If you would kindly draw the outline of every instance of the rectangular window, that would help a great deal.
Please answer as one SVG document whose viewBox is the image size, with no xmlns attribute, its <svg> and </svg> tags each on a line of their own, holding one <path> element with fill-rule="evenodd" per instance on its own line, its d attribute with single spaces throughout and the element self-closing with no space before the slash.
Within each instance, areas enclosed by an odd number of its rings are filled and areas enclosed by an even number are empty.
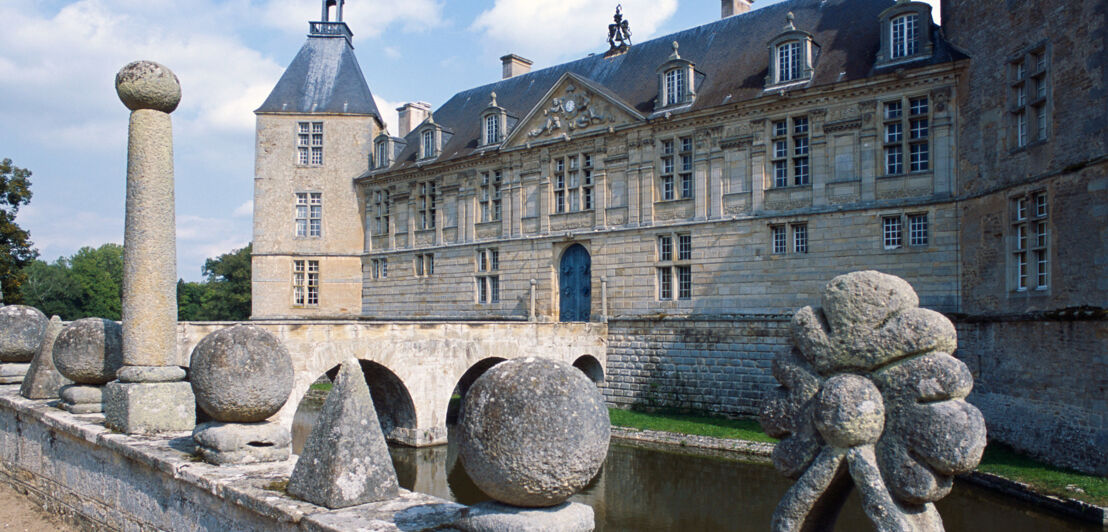
<svg viewBox="0 0 1108 532">
<path fill-rule="evenodd" d="M 891 20 L 891 38 L 890 42 L 891 46 L 891 58 L 895 59 L 915 55 L 918 50 L 918 14 L 909 14 L 897 17 Z"/>
<path fill-rule="evenodd" d="M 384 189 L 375 191 L 373 196 L 374 202 L 373 211 L 375 214 L 375 233 L 380 235 L 387 234 L 389 230 L 390 204 L 389 191 Z"/>
<path fill-rule="evenodd" d="M 1049 115 L 1048 108 L 1049 78 L 1046 46 L 1024 53 L 1010 63 L 1011 77 L 1009 92 L 1010 110 L 1013 143 L 1015 148 L 1025 147 L 1033 141 L 1046 141 L 1049 134 Z"/>
<path fill-rule="evenodd" d="M 692 260 L 691 253 L 691 235 L 683 234 L 678 236 L 678 260 L 683 261 L 687 261 Z"/>
<path fill-rule="evenodd" d="M 500 117 L 495 114 L 486 117 L 485 122 L 486 144 L 493 144 L 499 142 L 500 138 L 499 128 L 500 122 Z"/>
<path fill-rule="evenodd" d="M 671 233 L 657 236 L 657 296 L 659 300 L 671 300 L 675 299 L 686 300 L 691 299 L 692 287 L 691 267 L 692 253 L 692 242 L 690 234 L 677 234 Z M 673 248 L 676 241 L 676 250 Z"/>
<path fill-rule="evenodd" d="M 658 251 L 657 255 L 659 261 L 665 262 L 673 260 L 673 254 L 672 237 L 669 235 L 660 235 L 658 238 Z"/>
<path fill-rule="evenodd" d="M 323 122 L 297 122 L 297 164 L 302 165 L 321 166 L 323 163 Z"/>
<path fill-rule="evenodd" d="M 499 170 L 489 172 L 482 172 L 479 189 L 479 199 L 482 222 L 497 221 L 501 219 L 502 209 L 501 205 L 502 183 L 502 172 Z"/>
<path fill-rule="evenodd" d="M 435 130 L 429 129 L 422 132 L 421 137 L 422 158 L 427 158 L 432 157 L 436 154 L 435 137 Z"/>
<path fill-rule="evenodd" d="M 686 87 L 685 70 L 681 68 L 675 68 L 665 72 L 665 106 L 678 104 L 683 102 L 686 91 Z"/>
<path fill-rule="evenodd" d="M 772 250 L 773 254 L 785 254 L 787 251 L 787 242 L 786 227 L 783 225 L 771 225 Z"/>
<path fill-rule="evenodd" d="M 477 302 L 481 304 L 499 303 L 500 299 L 499 294 L 499 254 L 497 248 L 483 248 L 477 250 L 476 261 L 477 274 L 475 278 Z"/>
<path fill-rule="evenodd" d="M 691 299 L 692 288 L 691 277 L 691 266 L 675 266 L 678 282 L 678 299 L 685 300 Z"/>
<path fill-rule="evenodd" d="M 375 147 L 375 168 L 382 168 L 387 167 L 389 163 L 388 156 L 388 140 L 382 140 L 377 143 Z"/>
<path fill-rule="evenodd" d="M 910 172 L 922 172 L 930 169 L 930 105 L 927 97 L 914 97 L 884 102 L 884 175 L 894 175 L 903 174 L 906 170 Z M 908 156 L 908 164 L 906 169 L 904 158 L 906 152 Z M 908 111 L 907 117 L 903 112 L 906 107 Z"/>
<path fill-rule="evenodd" d="M 897 249 L 902 247 L 902 218 L 899 216 L 887 216 L 882 218 L 883 236 L 883 245 L 885 250 Z"/>
<path fill-rule="evenodd" d="M 437 212 L 437 187 L 435 182 L 431 181 L 418 184 L 418 203 L 419 229 L 425 230 L 435 228 Z"/>
<path fill-rule="evenodd" d="M 321 237 L 322 209 L 321 193 L 313 192 L 311 193 L 296 193 L 295 217 L 295 233 L 297 237 Z"/>
<path fill-rule="evenodd" d="M 808 253 L 808 237 L 807 224 L 791 224 L 793 240 L 793 253 Z"/>
<path fill-rule="evenodd" d="M 416 254 L 414 260 L 414 265 L 415 275 L 418 277 L 432 276 L 434 272 L 434 257 L 433 253 L 427 253 L 423 254 Z"/>
<path fill-rule="evenodd" d="M 377 279 L 387 278 L 388 269 L 387 266 L 387 258 L 371 259 L 371 278 L 376 280 Z"/>
<path fill-rule="evenodd" d="M 591 154 L 576 154 L 554 159 L 554 197 L 556 213 L 573 212 L 593 209 L 593 192 L 592 159 Z"/>
<path fill-rule="evenodd" d="M 799 41 L 791 41 L 777 46 L 777 83 L 786 82 L 800 78 L 801 44 Z"/>
<path fill-rule="evenodd" d="M 810 184 L 809 147 L 809 121 L 807 116 L 799 116 L 791 119 L 791 137 L 788 120 L 775 121 L 772 125 L 772 131 L 775 137 L 773 141 L 773 188 L 789 187 L 791 173 L 791 181 L 793 185 L 800 186 Z"/>
<path fill-rule="evenodd" d="M 927 246 L 929 242 L 929 231 L 927 214 L 908 214 L 909 234 L 909 245 L 914 246 Z"/>
<path fill-rule="evenodd" d="M 296 306 L 318 306 L 319 302 L 320 271 L 318 260 L 293 260 L 293 304 Z"/>
<path fill-rule="evenodd" d="M 1046 192 L 1038 191 L 1012 199 L 1012 265 L 1014 273 L 1014 286 L 1016 291 L 1023 291 L 1033 287 L 1038 290 L 1045 290 L 1049 288 L 1049 237 L 1048 200 Z"/>
<path fill-rule="evenodd" d="M 658 298 L 661 300 L 669 300 L 673 299 L 672 274 L 673 267 L 668 266 L 657 268 L 658 276 Z"/>
<path fill-rule="evenodd" d="M 692 179 L 693 160 L 692 151 L 693 144 L 691 137 L 683 137 L 678 139 L 666 139 L 661 141 L 660 171 L 658 181 L 660 201 L 665 201 L 678 199 L 678 193 L 681 199 L 693 198 L 694 186 Z M 680 155 L 675 157 L 675 149 L 679 145 Z"/>
</svg>

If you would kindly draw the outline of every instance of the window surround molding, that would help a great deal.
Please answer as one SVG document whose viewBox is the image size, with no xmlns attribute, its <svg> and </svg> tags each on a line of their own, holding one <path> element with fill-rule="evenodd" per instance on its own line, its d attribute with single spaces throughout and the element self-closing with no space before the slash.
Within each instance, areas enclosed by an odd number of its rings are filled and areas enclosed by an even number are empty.
<svg viewBox="0 0 1108 532">
<path fill-rule="evenodd" d="M 927 210 L 912 210 L 907 211 L 883 213 L 878 216 L 881 248 L 884 252 L 911 251 L 927 250 L 931 246 L 932 220 L 934 213 Z"/>
<path fill-rule="evenodd" d="M 880 27 L 881 43 L 874 67 L 879 68 L 930 58 L 933 52 L 933 44 L 931 36 L 932 8 L 928 3 L 905 0 L 899 0 L 896 4 L 882 11 L 878 18 Z M 894 21 L 902 17 L 915 15 L 915 53 L 895 57 L 893 37 L 894 29 Z"/>
<path fill-rule="evenodd" d="M 1009 95 L 1007 101 L 1011 127 L 1009 153 L 1014 153 L 1044 144 L 1050 140 L 1053 119 L 1052 115 L 1051 50 L 1048 41 L 1040 41 L 1007 58 Z"/>
<path fill-rule="evenodd" d="M 391 136 L 386 129 L 374 138 L 371 164 L 370 169 L 375 171 L 387 169 L 396 161 L 398 155 L 406 144 L 405 140 L 400 138 Z"/>
<path fill-rule="evenodd" d="M 656 69 L 658 84 L 657 104 L 654 110 L 671 110 L 675 108 L 690 105 L 696 100 L 696 89 L 695 85 L 696 77 L 695 67 L 693 63 L 680 57 L 678 50 L 679 44 L 675 40 L 672 44 L 673 52 L 666 61 Z"/>
<path fill-rule="evenodd" d="M 488 147 L 498 145 L 506 139 L 507 135 L 507 110 L 499 106 L 497 100 L 497 96 L 495 92 L 490 92 L 490 104 L 481 114 L 480 131 L 481 129 L 481 147 Z"/>
<path fill-rule="evenodd" d="M 796 28 L 794 24 L 794 15 L 790 12 L 787 16 L 787 23 L 782 32 L 767 43 L 769 64 L 767 76 L 765 80 L 765 91 L 772 91 L 805 84 L 811 81 L 814 70 L 814 66 L 819 55 L 820 47 L 815 42 L 812 34 Z M 786 46 L 793 43 L 798 43 L 796 62 L 798 66 L 797 73 L 781 72 L 779 54 L 783 52 Z"/>
<path fill-rule="evenodd" d="M 440 155 L 444 144 L 445 130 L 442 126 L 434 122 L 433 115 L 429 113 L 427 119 L 416 129 L 416 140 L 418 143 L 418 160 L 425 161 L 433 159 Z"/>
</svg>

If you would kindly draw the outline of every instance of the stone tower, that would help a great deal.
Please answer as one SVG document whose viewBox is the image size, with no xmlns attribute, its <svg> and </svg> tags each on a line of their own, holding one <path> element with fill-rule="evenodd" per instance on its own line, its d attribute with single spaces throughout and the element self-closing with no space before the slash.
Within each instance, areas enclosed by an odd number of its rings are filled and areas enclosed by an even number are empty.
<svg viewBox="0 0 1108 532">
<path fill-rule="evenodd" d="M 309 23 L 308 38 L 264 103 L 257 109 L 253 247 L 252 316 L 258 318 L 355 316 L 361 311 L 361 262 L 359 254 L 363 245 L 363 227 L 359 213 L 359 198 L 351 180 L 368 169 L 372 139 L 382 131 L 384 123 L 353 52 L 352 33 L 342 18 L 343 0 L 322 0 L 322 20 Z"/>
</svg>

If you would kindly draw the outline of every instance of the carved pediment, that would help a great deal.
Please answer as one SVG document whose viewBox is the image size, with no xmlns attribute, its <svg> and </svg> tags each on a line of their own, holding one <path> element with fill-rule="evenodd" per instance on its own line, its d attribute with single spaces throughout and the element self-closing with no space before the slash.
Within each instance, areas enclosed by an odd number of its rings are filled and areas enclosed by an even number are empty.
<svg viewBox="0 0 1108 532">
<path fill-rule="evenodd" d="M 539 102 L 518 125 L 504 143 L 505 147 L 510 147 L 567 136 L 574 136 L 644 120 L 643 116 L 612 93 L 595 83 L 571 73 L 566 73 Z"/>
</svg>

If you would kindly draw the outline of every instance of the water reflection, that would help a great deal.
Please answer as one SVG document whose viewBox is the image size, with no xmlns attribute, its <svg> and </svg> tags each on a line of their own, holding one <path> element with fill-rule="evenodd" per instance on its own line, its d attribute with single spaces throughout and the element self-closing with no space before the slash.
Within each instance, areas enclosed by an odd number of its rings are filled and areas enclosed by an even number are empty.
<svg viewBox="0 0 1108 532">
<path fill-rule="evenodd" d="M 768 465 L 721 458 L 647 449 L 615 443 L 611 447 L 604 467 L 588 487 L 572 499 L 594 507 L 598 531 L 765 531 L 778 500 L 791 484 Z M 937 505 L 949 532 L 991 530 L 1010 532 L 1073 531 L 1101 531 L 1100 527 L 1067 521 L 1038 511 L 1031 507 L 969 484 L 957 483 L 953 493 Z M 450 445 L 429 448 L 391 447 L 390 451 L 400 484 L 404 488 L 471 505 L 489 499 L 468 477 L 457 456 L 455 432 L 450 430 Z M 836 531 L 872 530 L 855 492 L 848 500 L 836 527 Z M 299 453 L 321 404 L 305 402 L 297 411 L 293 429 L 294 452 Z"/>
</svg>

